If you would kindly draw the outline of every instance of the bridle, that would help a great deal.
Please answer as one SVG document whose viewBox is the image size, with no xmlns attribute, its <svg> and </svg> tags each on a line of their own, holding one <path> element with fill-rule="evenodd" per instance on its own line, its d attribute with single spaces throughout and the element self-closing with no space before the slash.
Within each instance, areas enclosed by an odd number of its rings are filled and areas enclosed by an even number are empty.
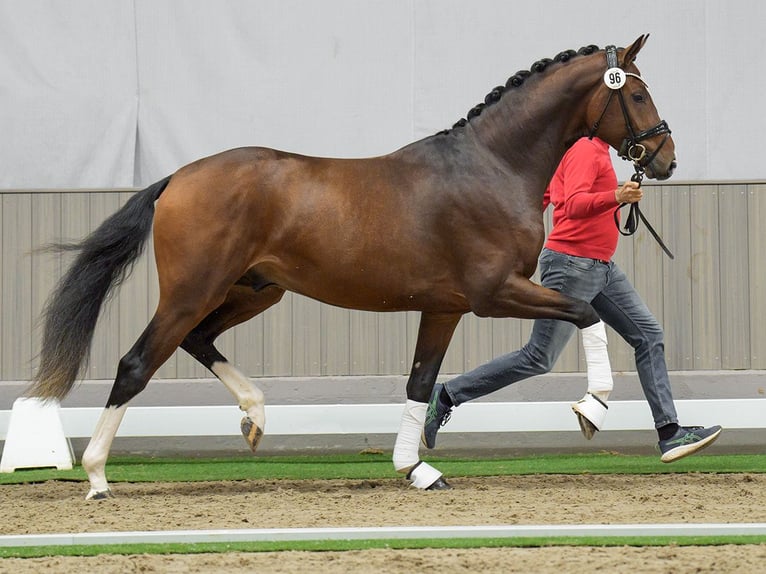
<svg viewBox="0 0 766 574">
<path fill-rule="evenodd" d="M 607 101 L 600 115 L 591 128 L 589 138 L 594 138 L 616 92 L 628 135 L 621 144 L 618 154 L 622 159 L 632 162 L 635 172 L 630 180 L 641 184 L 645 171 L 645 167 L 653 161 L 670 136 L 671 131 L 666 121 L 662 120 L 655 126 L 637 133 L 633 128 L 624 98 L 622 90 L 629 76 L 637 79 L 648 87 L 645 81 L 638 75 L 630 72 L 626 72 L 619 66 L 616 46 L 610 45 L 605 48 L 607 69 L 604 75 L 604 82 L 610 91 Z M 639 217 L 663 250 L 672 259 L 675 258 L 641 212 L 637 202 L 630 204 L 629 213 L 624 226 L 625 232 L 619 228 L 619 210 L 627 204 L 620 204 L 614 213 L 614 220 L 619 232 L 623 235 L 632 235 L 637 231 Z M 647 158 L 647 150 L 642 141 L 662 134 L 666 134 L 655 150 Z"/>
<path fill-rule="evenodd" d="M 631 122 L 622 90 L 629 76 L 639 80 L 648 87 L 647 83 L 638 75 L 630 72 L 625 72 L 619 65 L 616 46 L 610 45 L 605 48 L 606 55 L 607 69 L 604 75 L 604 82 L 610 90 L 608 99 L 601 114 L 592 127 L 588 136 L 592 139 L 596 134 L 613 98 L 616 92 L 619 102 L 628 135 L 623 141 L 618 152 L 620 157 L 633 162 L 635 169 L 643 175 L 644 167 L 652 162 L 669 138 L 671 131 L 666 121 L 662 120 L 655 126 L 640 132 L 636 133 Z M 662 134 L 666 134 L 658 147 L 647 158 L 647 150 L 642 141 Z"/>
</svg>

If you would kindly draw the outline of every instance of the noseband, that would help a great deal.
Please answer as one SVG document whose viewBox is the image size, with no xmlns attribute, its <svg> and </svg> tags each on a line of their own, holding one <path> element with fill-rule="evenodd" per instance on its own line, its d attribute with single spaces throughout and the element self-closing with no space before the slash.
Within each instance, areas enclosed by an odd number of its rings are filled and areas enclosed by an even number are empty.
<svg viewBox="0 0 766 574">
<path fill-rule="evenodd" d="M 632 162 L 639 177 L 643 177 L 644 167 L 651 163 L 664 145 L 671 133 L 670 129 L 666 121 L 662 120 L 652 128 L 636 133 L 632 125 L 622 91 L 628 76 L 634 77 L 649 87 L 639 75 L 624 71 L 619 65 L 616 46 L 610 45 L 605 48 L 606 53 L 607 69 L 604 75 L 604 82 L 610 89 L 609 97 L 601 114 L 591 129 L 589 136 L 591 140 L 595 135 L 615 93 L 617 94 L 628 135 L 623 141 L 618 152 L 619 156 L 624 159 Z M 647 157 L 646 147 L 639 142 L 662 134 L 666 134 L 658 147 Z"/>
<path fill-rule="evenodd" d="M 636 133 L 632 126 L 622 91 L 628 76 L 634 77 L 648 87 L 646 83 L 639 75 L 624 71 L 619 65 L 616 46 L 610 45 L 605 48 L 607 64 L 607 69 L 604 75 L 604 82 L 610 90 L 609 97 L 603 111 L 591 129 L 589 137 L 594 137 L 615 93 L 617 94 L 624 119 L 628 137 L 623 140 L 618 153 L 621 158 L 632 162 L 636 173 L 630 178 L 640 185 L 644 174 L 644 168 L 651 163 L 669 138 L 671 131 L 666 121 L 662 120 L 652 128 Z M 674 259 L 673 255 L 640 210 L 637 202 L 631 203 L 624 231 L 620 229 L 618 215 L 620 209 L 627 204 L 620 204 L 614 212 L 614 218 L 618 231 L 623 235 L 632 235 L 637 231 L 639 219 L 643 221 L 650 233 L 670 259 Z M 640 142 L 646 139 L 664 134 L 665 136 L 655 150 L 647 157 L 646 147 Z"/>
</svg>

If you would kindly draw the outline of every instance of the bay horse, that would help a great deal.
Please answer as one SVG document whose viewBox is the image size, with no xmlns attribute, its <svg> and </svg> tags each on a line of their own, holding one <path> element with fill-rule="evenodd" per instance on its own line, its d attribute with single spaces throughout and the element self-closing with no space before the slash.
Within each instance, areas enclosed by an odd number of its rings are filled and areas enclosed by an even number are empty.
<svg viewBox="0 0 766 574">
<path fill-rule="evenodd" d="M 254 452 L 265 429 L 264 395 L 214 347 L 218 335 L 262 312 L 289 291 L 340 307 L 378 312 L 420 311 L 418 338 L 406 390 L 407 400 L 393 454 L 394 467 L 419 488 L 447 488 L 440 472 L 419 460 L 419 442 L 427 403 L 448 344 L 461 317 L 470 312 L 482 317 L 550 318 L 569 321 L 581 329 L 595 324 L 599 318 L 590 305 L 531 282 L 544 239 L 541 198 L 565 150 L 580 136 L 597 134 L 653 179 L 668 179 L 676 166 L 674 144 L 633 62 L 647 39 L 643 35 L 627 48 L 586 46 L 578 52 L 568 50 L 513 75 L 453 127 L 380 157 L 349 159 L 308 157 L 260 147 L 234 149 L 193 162 L 135 195 L 81 242 L 60 247 L 78 252 L 46 305 L 39 368 L 26 395 L 61 399 L 70 391 L 86 361 L 101 305 L 126 276 L 141 253 L 152 228 L 160 291 L 156 313 L 130 350 L 120 359 L 112 391 L 81 460 L 90 480 L 89 500 L 112 496 L 105 471 L 109 451 L 128 404 L 179 346 L 216 375 L 236 398 L 245 415 L 240 428 Z"/>
</svg>

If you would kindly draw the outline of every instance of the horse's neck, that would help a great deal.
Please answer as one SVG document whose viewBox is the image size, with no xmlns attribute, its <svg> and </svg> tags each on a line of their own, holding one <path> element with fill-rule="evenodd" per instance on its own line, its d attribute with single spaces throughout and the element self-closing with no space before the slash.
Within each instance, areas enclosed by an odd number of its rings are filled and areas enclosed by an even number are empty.
<svg viewBox="0 0 766 574">
<path fill-rule="evenodd" d="M 495 104 L 486 108 L 482 114 L 471 122 L 474 135 L 488 149 L 517 173 L 533 176 L 538 174 L 546 180 L 552 175 L 568 147 L 588 131 L 586 112 L 591 93 L 598 84 L 597 75 L 603 72 L 598 54 L 575 59 L 565 65 L 552 64 L 549 70 L 538 75 L 530 77 L 525 84 L 508 92 Z"/>
</svg>

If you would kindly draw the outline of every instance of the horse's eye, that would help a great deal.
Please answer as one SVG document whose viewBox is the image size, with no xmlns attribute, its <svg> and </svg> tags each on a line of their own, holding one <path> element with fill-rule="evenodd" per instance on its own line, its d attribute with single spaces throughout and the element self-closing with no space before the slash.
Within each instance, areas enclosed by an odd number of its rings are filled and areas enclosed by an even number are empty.
<svg viewBox="0 0 766 574">
<path fill-rule="evenodd" d="M 642 93 L 633 93 L 632 96 L 633 101 L 637 103 L 641 103 L 645 102 L 645 99 Z"/>
</svg>

